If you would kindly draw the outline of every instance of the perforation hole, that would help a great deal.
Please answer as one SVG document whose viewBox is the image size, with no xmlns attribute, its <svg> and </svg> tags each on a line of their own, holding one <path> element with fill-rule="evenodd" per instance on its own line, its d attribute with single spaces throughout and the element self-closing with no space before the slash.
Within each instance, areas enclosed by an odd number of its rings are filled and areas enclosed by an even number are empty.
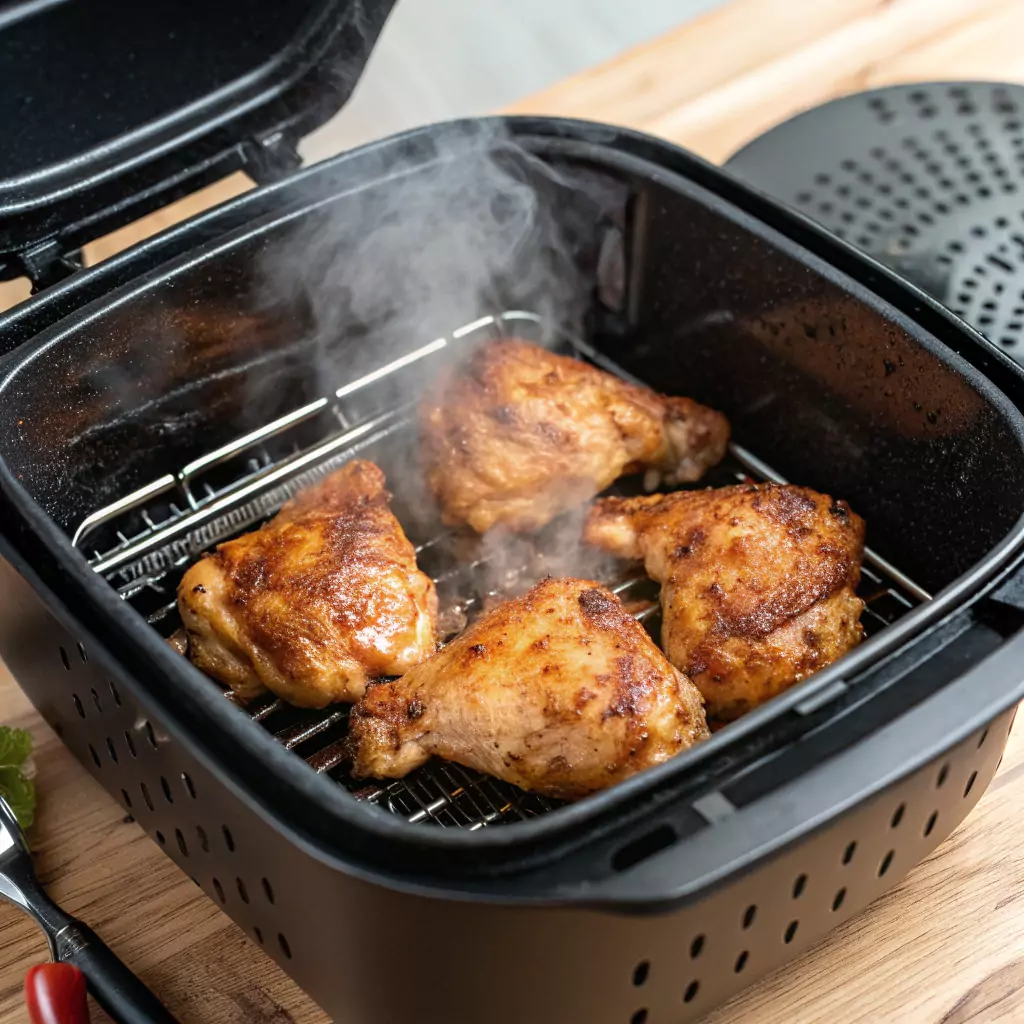
<svg viewBox="0 0 1024 1024">
<path fill-rule="evenodd" d="M 783 936 L 785 944 L 790 944 L 794 939 L 798 929 L 799 921 L 795 920 L 790 922 L 785 931 Z"/>
<path fill-rule="evenodd" d="M 74 704 L 79 717 L 83 719 L 86 717 L 86 712 L 78 695 L 73 693 L 72 695 Z"/>
<path fill-rule="evenodd" d="M 236 885 L 239 896 L 244 904 L 249 904 L 250 900 L 245 883 L 239 876 L 236 880 Z"/>
<path fill-rule="evenodd" d="M 734 972 L 738 974 L 744 970 L 749 958 L 749 951 L 744 950 L 739 955 L 734 965 Z"/>
<path fill-rule="evenodd" d="M 834 898 L 832 904 L 832 908 L 833 912 L 838 911 L 844 902 L 845 901 L 846 891 L 845 887 L 839 889 Z"/>
<path fill-rule="evenodd" d="M 275 898 L 274 891 L 268 879 L 265 877 L 260 880 L 266 897 L 268 901 L 272 906 L 275 902 Z"/>
<path fill-rule="evenodd" d="M 901 804 L 896 809 L 892 817 L 890 824 L 891 828 L 895 828 L 898 827 L 903 817 L 905 810 L 905 804 Z"/>
<path fill-rule="evenodd" d="M 82 643 L 78 642 L 76 646 L 81 662 L 84 664 L 88 662 L 87 654 L 85 649 Z"/>
<path fill-rule="evenodd" d="M 278 933 L 278 940 L 281 950 L 287 959 L 292 959 L 292 954 L 289 943 L 283 933 Z M 638 1013 L 642 1012 L 645 1016 L 638 1018 L 634 1014 L 633 1024 L 642 1024 L 646 1019 L 646 1010 L 642 1011 L 638 1011 Z"/>
<path fill-rule="evenodd" d="M 208 836 L 205 830 L 202 826 L 196 826 L 196 831 L 200 846 L 204 853 L 208 853 L 210 848 Z"/>
<path fill-rule="evenodd" d="M 749 929 L 754 922 L 756 915 L 757 908 L 756 905 L 751 905 L 746 908 L 743 916 L 742 923 L 743 929 Z"/>
<path fill-rule="evenodd" d="M 186 857 L 188 856 L 188 850 L 185 838 L 182 832 L 179 828 L 175 828 L 175 835 L 178 847 L 182 855 Z"/>
<path fill-rule="evenodd" d="M 685 991 L 683 997 L 684 1003 L 690 1003 L 695 999 L 699 991 L 699 981 L 695 980 L 690 982 Z"/>
<path fill-rule="evenodd" d="M 229 852 L 235 852 L 235 844 L 233 836 L 227 825 L 222 825 L 222 832 L 225 843 Z"/>
<path fill-rule="evenodd" d="M 886 854 L 880 864 L 878 871 L 878 876 L 883 877 L 888 871 L 892 863 L 895 854 L 895 850 L 889 850 Z"/>
<path fill-rule="evenodd" d="M 132 758 L 137 758 L 137 752 L 132 735 L 129 730 L 125 730 L 124 733 L 125 742 L 128 750 Z"/>
<path fill-rule="evenodd" d="M 807 874 L 801 874 L 795 879 L 792 893 L 793 899 L 798 899 L 802 894 L 806 886 L 807 880 Z"/>
<path fill-rule="evenodd" d="M 851 841 L 844 850 L 842 861 L 843 865 L 848 865 L 852 860 L 856 850 L 857 845 L 856 841 Z"/>
<path fill-rule="evenodd" d="M 263 935 L 261 930 L 257 925 L 254 929 L 254 935 L 260 945 L 263 945 L 264 941 Z"/>
<path fill-rule="evenodd" d="M 112 739 L 106 736 L 105 740 L 109 756 L 114 763 L 118 763 L 118 755 Z"/>
<path fill-rule="evenodd" d="M 226 896 L 223 887 L 218 878 L 213 878 L 212 884 L 219 902 L 223 904 L 226 902 Z"/>
<path fill-rule="evenodd" d="M 146 783 L 140 783 L 140 789 L 142 793 L 145 804 L 150 811 L 154 811 L 154 804 L 148 789 Z"/>
<path fill-rule="evenodd" d="M 936 787 L 941 788 L 944 784 L 948 776 L 949 770 L 949 765 L 948 762 L 941 767 L 936 780 Z"/>
<path fill-rule="evenodd" d="M 67 652 L 63 646 L 59 646 L 59 652 L 62 663 L 66 671 L 71 671 L 71 666 Z"/>
<path fill-rule="evenodd" d="M 113 680 L 108 680 L 108 684 L 111 694 L 116 706 L 122 706 L 122 701 L 118 690 Z"/>
<path fill-rule="evenodd" d="M 131 799 L 127 791 L 122 788 L 121 791 L 123 803 L 126 809 L 130 811 L 132 807 Z"/>
<path fill-rule="evenodd" d="M 98 768 L 102 767 L 101 761 L 99 756 L 92 744 L 89 744 L 88 747 L 90 754 L 95 765 Z"/>
<path fill-rule="evenodd" d="M 965 799 L 970 794 L 977 777 L 977 770 L 971 773 L 965 786 L 964 793 Z"/>
<path fill-rule="evenodd" d="M 193 783 L 188 773 L 182 772 L 181 775 L 182 780 L 187 793 L 192 799 L 196 799 L 196 791 Z"/>
<path fill-rule="evenodd" d="M 979 739 L 978 744 L 979 749 L 983 746 L 987 738 L 989 730 L 986 728 L 982 733 Z M 1021 325 L 1017 325 L 1018 327 Z"/>
<path fill-rule="evenodd" d="M 168 803 L 173 804 L 173 796 L 169 782 L 165 777 L 161 776 L 160 779 L 161 786 L 165 799 Z"/>
<path fill-rule="evenodd" d="M 933 830 L 937 821 L 938 811 L 933 811 L 926 823 L 923 833 L 925 837 L 929 836 Z"/>
<path fill-rule="evenodd" d="M 152 724 L 147 720 L 144 727 L 148 741 L 153 749 L 157 749 L 158 744 Z"/>
<path fill-rule="evenodd" d="M 701 934 L 698 935 L 692 940 L 690 948 L 690 958 L 694 960 L 699 958 L 703 950 L 705 943 L 705 936 Z"/>
</svg>

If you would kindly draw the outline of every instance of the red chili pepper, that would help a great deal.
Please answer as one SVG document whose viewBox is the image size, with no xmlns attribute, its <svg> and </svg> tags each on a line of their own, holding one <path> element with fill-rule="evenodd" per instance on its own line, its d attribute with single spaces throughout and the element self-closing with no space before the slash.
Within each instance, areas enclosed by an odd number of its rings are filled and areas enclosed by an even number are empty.
<svg viewBox="0 0 1024 1024">
<path fill-rule="evenodd" d="M 70 964 L 58 963 L 48 963 L 31 967 L 26 974 L 24 984 L 24 993 L 30 1024 L 89 1024 L 86 981 L 81 971 Z"/>
</svg>

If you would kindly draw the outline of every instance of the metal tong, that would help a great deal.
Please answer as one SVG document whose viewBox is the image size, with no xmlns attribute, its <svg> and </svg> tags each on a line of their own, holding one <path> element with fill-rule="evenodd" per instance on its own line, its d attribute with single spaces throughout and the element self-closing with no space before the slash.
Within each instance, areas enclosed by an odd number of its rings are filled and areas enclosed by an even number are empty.
<svg viewBox="0 0 1024 1024">
<path fill-rule="evenodd" d="M 147 987 L 129 970 L 88 926 L 61 910 L 47 895 L 36 877 L 29 848 L 16 818 L 4 800 L 0 797 L 0 896 L 28 913 L 39 925 L 47 937 L 52 960 L 76 966 L 85 977 L 89 991 L 104 1010 L 119 1024 L 176 1024 L 175 1020 Z"/>
</svg>

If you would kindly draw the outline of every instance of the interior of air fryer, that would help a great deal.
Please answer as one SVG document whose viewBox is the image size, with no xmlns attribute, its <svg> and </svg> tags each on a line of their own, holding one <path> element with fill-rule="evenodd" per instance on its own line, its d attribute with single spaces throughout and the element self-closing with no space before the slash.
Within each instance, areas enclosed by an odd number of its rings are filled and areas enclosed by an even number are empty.
<svg viewBox="0 0 1024 1024">
<path fill-rule="evenodd" d="M 597 577 L 618 592 L 653 635 L 658 636 L 657 587 L 636 569 L 595 556 L 578 543 L 580 517 L 570 512 L 535 538 L 495 543 L 442 527 L 418 472 L 415 401 L 440 368 L 499 336 L 534 340 L 672 394 L 686 395 L 726 412 L 734 429 L 731 453 L 699 486 L 772 479 L 802 483 L 847 500 L 869 524 L 862 588 L 866 642 L 980 561 L 1014 526 L 1024 507 L 1024 456 L 1014 422 L 965 366 L 807 258 L 697 187 L 596 150 L 577 160 L 479 139 L 440 159 L 387 166 L 374 178 L 309 200 L 144 283 L 26 360 L 6 383 L 5 407 L 18 421 L 3 454 L 10 468 L 96 571 L 165 638 L 179 627 L 174 588 L 187 567 L 219 542 L 260 525 L 293 493 L 356 454 L 377 461 L 386 472 L 395 512 L 440 591 L 443 631 L 454 636 L 481 609 L 553 572 Z M 356 783 L 347 775 L 345 706 L 306 712 L 269 697 L 240 709 L 313 767 L 363 799 L 412 821 L 473 828 L 534 817 L 555 805 L 454 764 L 436 762 L 393 784 Z M 629 478 L 615 486 L 636 493 L 643 482 Z"/>
</svg>

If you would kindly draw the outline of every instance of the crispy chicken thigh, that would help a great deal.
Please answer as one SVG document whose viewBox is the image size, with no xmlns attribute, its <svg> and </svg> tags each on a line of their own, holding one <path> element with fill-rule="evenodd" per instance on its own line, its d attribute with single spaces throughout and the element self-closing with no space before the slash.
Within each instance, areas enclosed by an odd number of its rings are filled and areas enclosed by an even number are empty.
<svg viewBox="0 0 1024 1024">
<path fill-rule="evenodd" d="M 607 787 L 641 770 L 663 762 L 709 735 L 698 690 L 664 656 L 618 599 L 596 582 L 547 578 L 523 596 L 498 606 L 437 654 L 396 681 L 370 687 L 351 715 L 350 740 L 356 777 L 401 778 L 435 754 L 551 797 L 574 799 Z"/>
<path fill-rule="evenodd" d="M 190 568 L 179 585 L 178 604 L 188 637 L 188 653 L 196 665 L 247 699 L 267 689 L 295 705 L 319 708 L 337 701 L 355 701 L 364 694 L 367 677 L 401 674 L 435 652 L 436 593 L 431 579 L 417 569 L 415 552 L 390 509 L 383 473 L 371 462 L 356 459 L 290 500 L 275 518 L 260 529 L 225 543 Z"/>
<path fill-rule="evenodd" d="M 479 533 L 500 525 L 515 531 L 539 528 L 561 512 L 589 500 L 623 474 L 650 468 L 672 482 L 695 481 L 724 455 L 730 429 L 724 416 L 685 397 L 671 398 L 631 384 L 576 359 L 558 355 L 536 345 L 510 340 L 483 346 L 435 387 L 421 405 L 422 454 L 428 481 L 448 525 L 468 524 Z"/>
<path fill-rule="evenodd" d="M 687 674 L 700 689 L 710 718 L 729 721 L 839 658 L 859 642 L 862 631 L 859 620 L 864 603 L 855 595 L 863 552 L 864 522 L 844 503 L 802 487 L 763 484 L 631 498 L 604 498 L 592 508 L 585 530 L 586 540 L 625 558 L 642 559 L 649 575 L 662 583 L 663 632 L 662 645 L 670 661 Z"/>
</svg>

